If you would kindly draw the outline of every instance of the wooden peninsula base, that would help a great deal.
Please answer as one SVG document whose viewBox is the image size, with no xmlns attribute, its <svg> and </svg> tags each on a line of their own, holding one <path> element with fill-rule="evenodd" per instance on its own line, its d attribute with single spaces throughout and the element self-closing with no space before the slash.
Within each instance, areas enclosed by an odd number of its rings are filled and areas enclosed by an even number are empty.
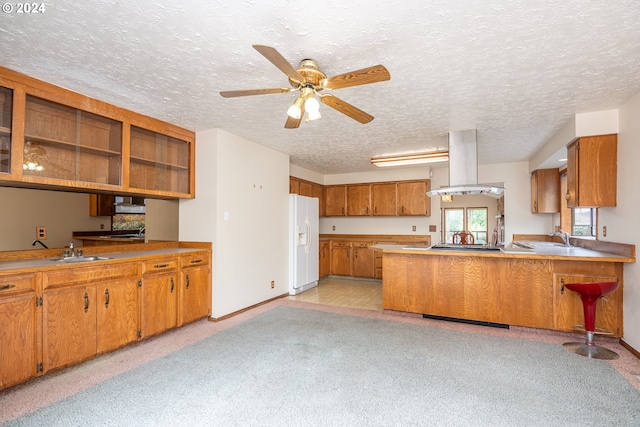
<svg viewBox="0 0 640 427">
<path fill-rule="evenodd" d="M 636 258 L 612 257 L 602 256 L 598 257 L 546 256 L 515 253 L 448 252 L 405 250 L 385 250 L 383 256 L 383 305 L 384 309 L 503 324 L 564 331 L 575 331 L 574 324 L 584 324 L 581 300 L 578 295 L 564 288 L 564 283 L 598 281 L 620 281 L 619 289 L 599 302 L 597 310 L 596 326 L 612 332 L 615 337 L 623 337 L 623 262 L 634 262 Z"/>
</svg>

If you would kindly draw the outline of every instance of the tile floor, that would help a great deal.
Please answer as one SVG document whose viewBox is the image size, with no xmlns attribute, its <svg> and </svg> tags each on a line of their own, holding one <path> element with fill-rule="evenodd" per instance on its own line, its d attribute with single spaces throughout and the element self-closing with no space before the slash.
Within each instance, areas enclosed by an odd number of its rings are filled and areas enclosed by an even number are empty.
<svg viewBox="0 0 640 427">
<path fill-rule="evenodd" d="M 365 309 L 383 312 L 382 299 L 382 284 L 381 280 L 368 280 L 338 277 L 333 277 L 329 276 L 320 280 L 318 286 L 296 295 L 287 297 L 290 299 L 312 303 L 343 307 Z"/>
</svg>

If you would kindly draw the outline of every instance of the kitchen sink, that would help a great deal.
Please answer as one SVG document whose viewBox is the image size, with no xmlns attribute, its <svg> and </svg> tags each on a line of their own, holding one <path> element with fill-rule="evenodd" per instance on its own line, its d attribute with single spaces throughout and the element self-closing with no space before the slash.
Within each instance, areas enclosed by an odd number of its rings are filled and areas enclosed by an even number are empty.
<svg viewBox="0 0 640 427">
<path fill-rule="evenodd" d="M 144 239 L 145 237 L 145 235 L 133 234 L 119 234 L 121 235 L 116 235 L 100 236 L 103 238 L 132 238 L 130 239 L 137 238 Z"/>
<path fill-rule="evenodd" d="M 112 259 L 107 257 L 93 256 L 77 256 L 75 257 L 67 257 L 55 258 L 51 260 L 56 262 L 71 263 L 76 263 L 89 262 L 103 260 L 107 260 Z"/>
</svg>

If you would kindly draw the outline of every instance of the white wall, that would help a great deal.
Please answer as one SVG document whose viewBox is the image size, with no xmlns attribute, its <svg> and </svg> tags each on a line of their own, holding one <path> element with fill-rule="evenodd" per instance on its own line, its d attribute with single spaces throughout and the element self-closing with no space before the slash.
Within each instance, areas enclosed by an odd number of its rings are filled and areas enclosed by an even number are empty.
<svg viewBox="0 0 640 427">
<path fill-rule="evenodd" d="M 600 240 L 639 245 L 640 241 L 640 228 L 638 224 L 638 214 L 640 210 L 640 192 L 637 187 L 640 177 L 640 170 L 637 165 L 640 154 L 640 94 L 638 94 L 619 109 L 620 130 L 618 137 L 618 155 L 617 208 L 599 208 L 599 228 Z M 624 341 L 640 352 L 640 266 L 636 264 L 625 264 L 624 276 Z M 602 236 L 602 226 L 607 226 L 607 237 Z"/>
<path fill-rule="evenodd" d="M 5 187 L 0 187 L 0 200 L 2 204 L 0 210 L 0 251 L 36 249 L 41 249 L 41 246 L 32 247 L 32 242 L 36 237 L 36 226 L 47 226 L 47 239 L 42 242 L 50 248 L 61 248 L 69 245 L 73 231 L 86 231 L 99 230 L 102 223 L 106 230 L 110 230 L 110 219 L 106 217 L 89 217 L 89 194 Z M 79 245 L 81 241 L 74 241 Z"/>
<path fill-rule="evenodd" d="M 213 277 L 213 317 L 219 317 L 261 302 L 288 292 L 288 215 L 289 157 L 219 129 L 214 129 L 197 133 L 196 158 L 196 199 L 180 201 L 180 240 L 191 241 L 212 241 L 214 250 Z M 275 280 L 275 288 L 271 289 L 270 283 Z"/>
</svg>

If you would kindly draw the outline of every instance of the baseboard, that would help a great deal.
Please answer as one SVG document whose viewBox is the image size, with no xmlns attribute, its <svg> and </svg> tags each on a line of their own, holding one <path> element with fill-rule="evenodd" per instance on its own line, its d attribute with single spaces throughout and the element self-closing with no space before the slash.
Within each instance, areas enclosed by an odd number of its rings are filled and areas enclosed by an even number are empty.
<svg viewBox="0 0 640 427">
<path fill-rule="evenodd" d="M 620 343 L 623 347 L 624 347 L 630 352 L 637 358 L 640 359 L 640 352 L 632 347 L 623 340 L 621 338 Z"/>
<path fill-rule="evenodd" d="M 275 297 L 253 305 L 237 311 L 228 314 L 217 318 L 211 317 L 210 316 L 207 321 L 216 322 L 231 318 L 242 313 L 271 302 L 281 298 L 289 296 L 289 293 L 286 293 Z"/>
</svg>

